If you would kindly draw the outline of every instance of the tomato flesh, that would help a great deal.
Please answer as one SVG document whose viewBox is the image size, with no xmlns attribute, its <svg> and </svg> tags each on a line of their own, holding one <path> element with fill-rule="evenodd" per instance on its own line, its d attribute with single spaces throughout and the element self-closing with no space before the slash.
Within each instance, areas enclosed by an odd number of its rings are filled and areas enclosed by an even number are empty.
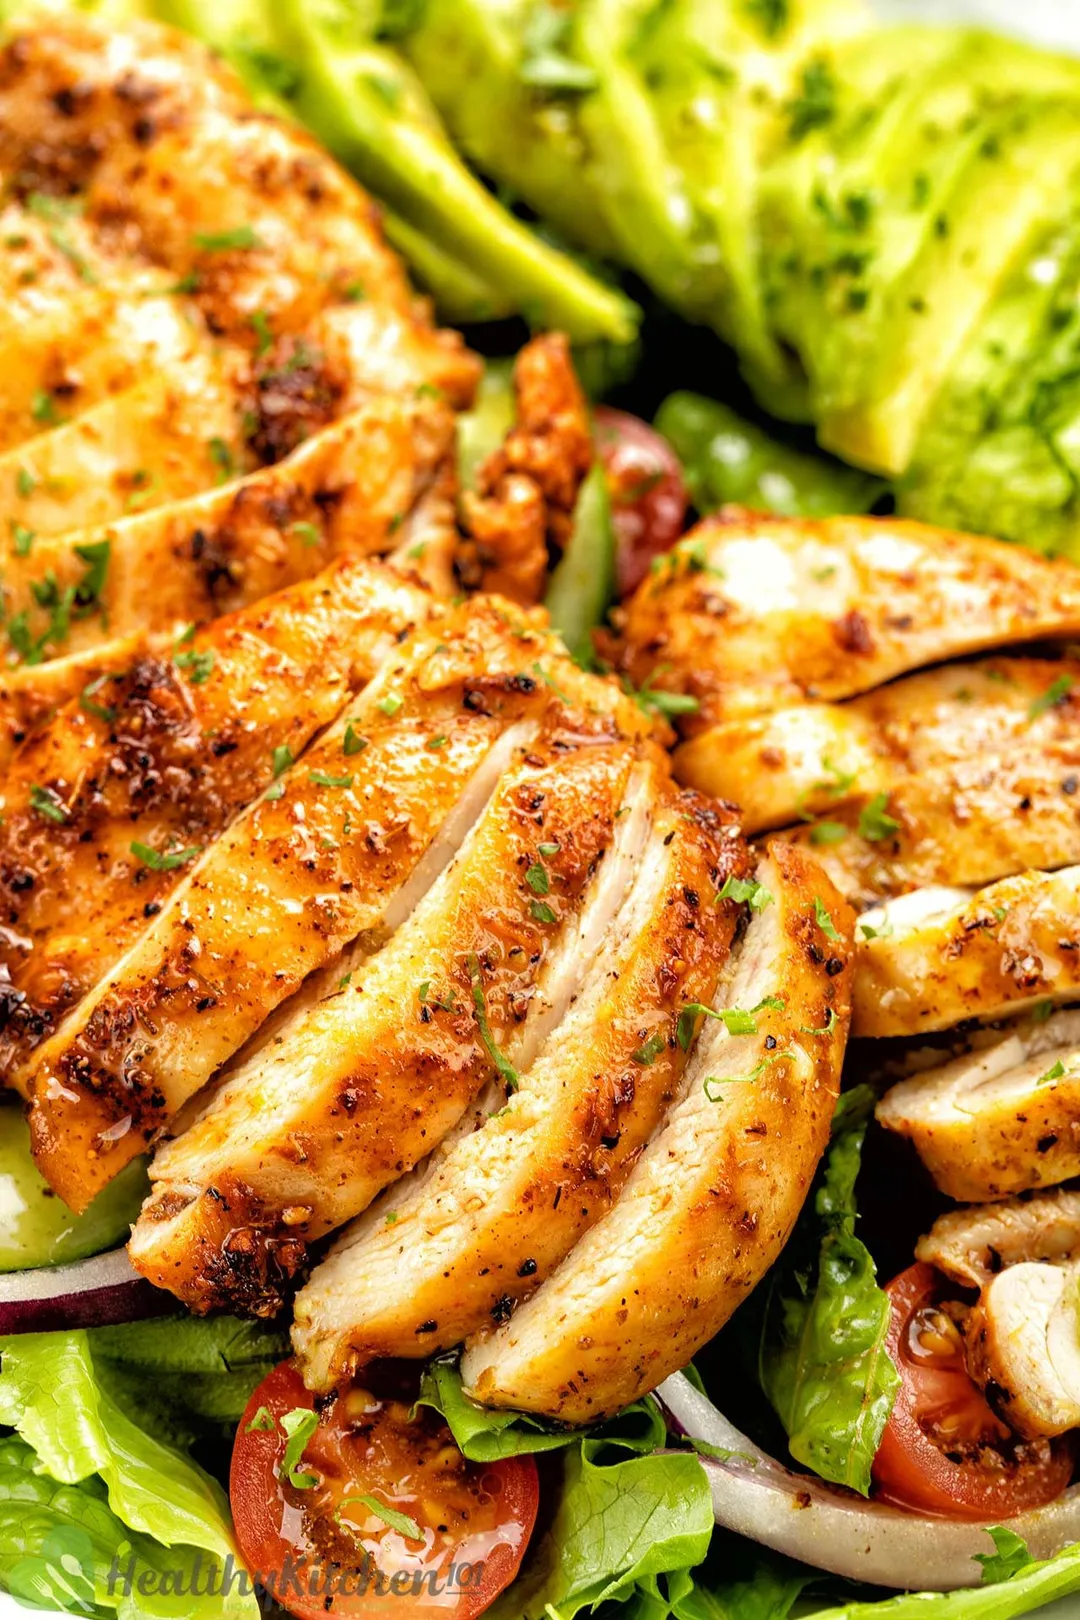
<svg viewBox="0 0 1080 1620">
<path fill-rule="evenodd" d="M 598 407 L 594 420 L 597 450 L 606 468 L 616 542 L 616 580 L 619 597 L 625 597 L 644 580 L 653 559 L 670 549 L 683 532 L 689 499 L 679 460 L 669 443 L 642 419 L 610 407 Z"/>
<path fill-rule="evenodd" d="M 872 1467 L 879 1498 L 929 1514 L 993 1522 L 1042 1506 L 1060 1496 L 1073 1471 L 1076 1449 L 1071 1436 L 1051 1441 L 1021 1439 L 999 1418 L 970 1377 L 946 1279 L 931 1266 L 918 1263 L 899 1274 L 887 1288 L 892 1310 L 886 1347 L 902 1378 L 896 1401 Z"/>
<path fill-rule="evenodd" d="M 387 1372 L 376 1387 L 352 1387 L 320 1404 L 318 1422 L 286 1477 L 287 1428 L 317 1408 L 291 1361 L 278 1366 L 254 1391 L 238 1429 L 232 1460 L 230 1496 L 238 1543 L 248 1565 L 297 1620 L 318 1620 L 325 1615 L 384 1620 L 407 1614 L 413 1620 L 475 1620 L 516 1576 L 536 1519 L 539 1498 L 536 1465 L 530 1456 L 482 1466 L 466 1461 L 439 1415 L 426 1408 L 412 1409 L 416 1373 Z"/>
</svg>

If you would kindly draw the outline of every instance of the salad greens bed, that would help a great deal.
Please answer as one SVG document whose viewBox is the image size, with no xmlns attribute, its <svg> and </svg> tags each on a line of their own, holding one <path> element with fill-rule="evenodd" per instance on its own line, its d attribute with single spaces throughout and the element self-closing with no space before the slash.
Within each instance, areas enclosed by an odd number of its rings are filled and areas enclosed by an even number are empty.
<svg viewBox="0 0 1080 1620">
<path fill-rule="evenodd" d="M 260 1612 L 250 1586 L 212 1587 L 236 1556 L 221 1475 L 228 1465 L 231 1437 L 251 1392 L 288 1350 L 284 1331 L 261 1323 L 179 1316 L 126 1325 L 0 1339 L 0 1587 L 27 1605 L 122 1620 L 251 1620 Z M 1080 1547 L 1038 1565 L 1009 1530 L 995 1529 L 968 1590 L 882 1598 L 714 1529 L 709 1479 L 696 1454 L 709 1446 L 670 1438 L 660 1406 L 650 1396 L 588 1432 L 570 1432 L 530 1416 L 482 1409 L 465 1396 L 453 1356 L 425 1368 L 419 1401 L 441 1413 L 466 1457 L 482 1464 L 525 1453 L 539 1456 L 545 1513 L 519 1578 L 489 1611 L 493 1620 L 569 1620 L 594 1613 L 604 1620 L 781 1620 L 810 1614 L 821 1620 L 1011 1620 L 1056 1597 L 1080 1591 Z M 888 1414 L 896 1377 L 883 1348 L 887 1310 L 868 1251 L 855 1234 L 855 1186 L 871 1097 L 860 1087 L 840 1100 L 829 1153 L 791 1243 L 767 1288 L 724 1330 L 747 1365 L 759 1364 L 761 1387 L 785 1428 L 793 1455 L 827 1478 L 867 1492 L 871 1459 Z M 721 1381 L 709 1390 L 722 1410 L 729 1392 Z M 138 1588 L 143 1571 L 156 1573 L 149 1595 Z"/>
</svg>

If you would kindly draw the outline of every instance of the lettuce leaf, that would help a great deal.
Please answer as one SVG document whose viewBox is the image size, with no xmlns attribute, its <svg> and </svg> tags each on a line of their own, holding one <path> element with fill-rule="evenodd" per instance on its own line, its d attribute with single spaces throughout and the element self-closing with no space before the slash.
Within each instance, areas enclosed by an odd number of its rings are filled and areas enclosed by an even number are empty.
<svg viewBox="0 0 1080 1620">
<path fill-rule="evenodd" d="M 87 1332 L 79 1331 L 0 1338 L 0 1422 L 15 1429 L 33 1458 L 33 1472 L 53 1494 L 38 1506 L 36 1538 L 24 1544 L 10 1531 L 0 1538 L 0 1575 L 7 1586 L 22 1579 L 27 1559 L 43 1558 L 59 1533 L 89 1535 L 79 1566 L 93 1569 L 95 1582 L 103 1546 L 123 1564 L 127 1555 L 163 1571 L 183 1572 L 201 1563 L 204 1577 L 236 1556 L 227 1501 L 221 1488 L 190 1459 L 144 1430 L 125 1412 L 97 1377 Z M 109 1605 L 121 1615 L 178 1615 L 190 1620 L 258 1620 L 255 1595 L 235 1587 L 229 1592 L 203 1596 L 162 1593 L 155 1597 L 125 1598 L 121 1589 Z M 101 1592 L 95 1589 L 95 1609 L 103 1609 Z M 56 1486 L 78 1488 L 57 1495 Z"/>
<path fill-rule="evenodd" d="M 945 1594 L 913 1592 L 882 1600 L 856 1601 L 814 1612 L 811 1620 L 1017 1620 L 1058 1599 L 1080 1592 L 1080 1543 L 1065 1550 L 1049 1561 L 1026 1564 L 1009 1578 Z"/>
<path fill-rule="evenodd" d="M 769 1280 L 759 1358 L 761 1384 L 785 1428 L 792 1456 L 827 1480 L 869 1493 L 871 1464 L 894 1401 L 900 1379 L 884 1347 L 889 1315 L 888 1298 L 877 1285 L 874 1261 L 855 1233 L 855 1183 L 860 1165 L 862 1144 L 875 1098 L 867 1086 L 842 1095 L 834 1119 L 832 1141 L 812 1199 Z"/>
</svg>

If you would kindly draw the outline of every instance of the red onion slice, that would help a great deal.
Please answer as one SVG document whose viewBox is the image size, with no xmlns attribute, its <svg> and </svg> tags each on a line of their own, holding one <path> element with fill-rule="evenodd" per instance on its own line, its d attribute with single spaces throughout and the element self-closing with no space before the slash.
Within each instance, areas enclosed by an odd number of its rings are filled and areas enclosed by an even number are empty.
<svg viewBox="0 0 1080 1620">
<path fill-rule="evenodd" d="M 723 1416 L 681 1373 L 661 1384 L 657 1394 L 679 1431 L 733 1454 L 725 1460 L 701 1457 L 710 1480 L 716 1523 L 795 1559 L 846 1578 L 901 1590 L 917 1588 L 942 1592 L 979 1584 L 982 1572 L 973 1555 L 994 1552 L 985 1525 L 926 1516 L 867 1500 L 811 1476 L 794 1473 L 767 1455 Z M 1080 1540 L 1080 1485 L 1073 1485 L 1055 1503 L 1003 1522 L 1026 1541 L 1035 1560 L 1047 1559 Z"/>
<path fill-rule="evenodd" d="M 0 1335 L 108 1325 L 164 1314 L 175 1309 L 175 1300 L 155 1288 L 134 1270 L 124 1247 L 68 1265 L 42 1268 L 0 1275 Z"/>
</svg>

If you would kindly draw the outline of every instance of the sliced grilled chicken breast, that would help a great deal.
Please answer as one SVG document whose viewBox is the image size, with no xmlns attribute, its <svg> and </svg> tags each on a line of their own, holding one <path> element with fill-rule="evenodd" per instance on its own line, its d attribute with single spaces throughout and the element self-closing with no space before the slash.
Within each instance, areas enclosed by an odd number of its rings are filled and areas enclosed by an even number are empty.
<svg viewBox="0 0 1080 1620">
<path fill-rule="evenodd" d="M 1080 999 L 1080 866 L 1053 873 L 1027 872 L 992 885 L 974 894 L 952 890 L 917 891 L 861 917 L 859 933 L 862 946 L 854 976 L 852 1033 L 856 1036 L 908 1036 L 947 1028 L 971 1018 L 987 1021 L 1034 1005 Z"/>
<path fill-rule="evenodd" d="M 800 829 L 771 835 L 769 840 L 801 845 L 820 859 L 838 889 L 858 908 L 874 907 L 883 900 L 928 886 L 957 885 L 974 888 L 1035 867 L 1051 869 L 1080 861 L 1080 749 L 1070 743 L 1033 752 L 1011 750 L 992 757 L 980 755 L 909 778 L 890 792 L 864 794 Z"/>
<path fill-rule="evenodd" d="M 358 186 L 303 131 L 256 112 L 233 73 L 194 40 L 150 23 L 133 23 L 122 31 L 74 18 L 13 35 L 0 57 L 0 168 L 16 178 L 18 195 L 78 193 L 88 225 L 104 244 L 163 267 L 186 288 L 215 332 L 254 346 L 253 312 L 261 312 L 270 331 L 299 331 L 327 305 L 364 297 L 409 324 L 414 350 L 424 358 L 411 383 L 432 382 L 457 403 L 468 402 L 479 368 L 455 333 L 433 333 L 398 260 L 383 240 L 376 208 Z"/>
<path fill-rule="evenodd" d="M 105 639 L 139 630 L 153 632 L 234 610 L 317 572 L 340 552 L 362 555 L 388 550 L 451 455 L 453 420 L 445 406 L 429 399 L 404 401 L 384 395 L 313 438 L 285 462 L 224 487 L 156 511 L 133 515 L 105 528 L 39 539 L 24 556 L 10 552 L 5 561 L 8 643 L 24 662 L 38 663 L 46 656 L 84 651 Z"/>
<path fill-rule="evenodd" d="M 963 1327 L 969 1369 L 1011 1430 L 1027 1438 L 1053 1436 L 1080 1427 L 1080 1319 L 1077 1302 L 1080 1291 L 1080 1258 L 1056 1264 L 1024 1263 L 1012 1265 L 988 1281 Z"/>
<path fill-rule="evenodd" d="M 996 1204 L 953 1210 L 939 1217 L 916 1246 L 916 1258 L 933 1265 L 963 1287 L 982 1288 L 1004 1269 L 1022 1262 L 1056 1263 L 1080 1254 L 1080 1191 L 1057 1189 L 1028 1197 L 1009 1199 Z"/>
<path fill-rule="evenodd" d="M 775 1258 L 789 1234 L 826 1142 L 838 1088 L 848 1018 L 852 955 L 852 915 L 815 864 L 795 850 L 777 849 L 764 859 L 757 874 L 773 901 L 754 914 L 717 994 L 720 1006 L 756 1009 L 757 1034 L 729 1035 L 723 1021 L 707 1021 L 691 1053 L 676 1102 L 636 1163 L 613 1209 L 586 1233 L 549 1280 L 508 1321 L 470 1341 L 461 1367 L 470 1393 L 486 1404 L 537 1411 L 574 1424 L 593 1420 L 623 1407 L 684 1363 L 720 1328 Z"/>
<path fill-rule="evenodd" d="M 700 713 L 688 721 L 688 734 L 716 723 L 815 699 L 834 700 L 856 695 L 922 665 L 1020 640 L 1075 633 L 1080 620 L 1080 582 L 1069 564 L 1053 563 L 1002 542 L 949 533 L 897 519 L 835 518 L 816 521 L 770 518 L 734 511 L 725 517 L 706 520 L 670 553 L 616 616 L 616 633 L 604 639 L 604 650 L 615 668 L 638 685 L 683 691 L 699 699 Z"/>
<path fill-rule="evenodd" d="M 1 798 L 0 877 L 5 927 L 0 936 L 0 961 L 8 975 L 0 1021 L 0 1075 L 17 1083 L 21 1063 L 71 1006 L 121 957 L 183 876 L 186 864 L 272 781 L 276 748 L 300 752 L 312 734 L 331 720 L 404 631 L 431 609 L 427 594 L 385 567 L 347 562 L 256 607 L 221 619 L 164 652 L 145 652 L 125 671 L 97 680 L 25 743 L 9 767 Z"/>
<path fill-rule="evenodd" d="M 740 803 L 747 834 L 770 830 L 812 817 L 828 818 L 843 804 L 866 801 L 915 777 L 970 760 L 1071 749 L 1080 757 L 1080 664 L 1073 660 L 998 657 L 916 673 L 842 704 L 802 704 L 720 724 L 682 744 L 675 753 L 676 775 L 699 789 Z"/>
<path fill-rule="evenodd" d="M 280 778 L 205 853 L 132 948 L 34 1057 L 25 1084 L 34 1094 L 29 1120 L 39 1166 L 70 1206 L 84 1208 L 100 1187 L 155 1138 L 196 1091 L 251 1037 L 273 1010 L 361 934 L 378 944 L 378 930 L 401 921 L 454 852 L 446 827 L 466 807 L 466 825 L 477 816 L 515 752 L 537 729 L 552 694 L 530 670 L 548 639 L 509 617 L 506 609 L 485 597 L 436 623 L 401 650 L 296 763 L 279 756 Z"/>
<path fill-rule="evenodd" d="M 679 1041 L 680 1015 L 689 1004 L 710 1003 L 740 915 L 740 907 L 715 898 L 728 876 L 748 876 L 747 855 L 734 822 L 692 794 L 668 791 L 655 810 L 650 837 L 631 868 L 638 839 L 625 850 L 624 899 L 597 953 L 582 960 L 575 1004 L 505 1105 L 437 1150 L 409 1186 L 397 1187 L 343 1235 L 296 1300 L 293 1338 L 309 1387 L 328 1389 L 354 1367 L 381 1356 L 418 1356 L 457 1344 L 487 1322 L 505 1320 L 519 1299 L 534 1291 L 588 1227 L 607 1211 L 673 1095 L 684 1063 L 690 1024 Z"/>
<path fill-rule="evenodd" d="M 982 1202 L 1060 1183 L 1080 1173 L 1080 1012 L 1063 1011 L 1042 1020 L 1025 1019 L 997 1041 L 892 1086 L 877 1107 L 878 1122 L 911 1140 L 941 1191 L 961 1202 Z"/>
<path fill-rule="evenodd" d="M 0 771 L 6 772 L 13 755 L 34 729 L 50 718 L 65 704 L 86 692 L 88 702 L 94 703 L 102 688 L 97 685 L 100 679 L 131 669 L 140 655 L 168 650 L 170 638 L 135 634 L 104 642 L 87 652 L 53 660 L 45 664 L 6 668 L 0 662 Z"/>
<path fill-rule="evenodd" d="M 414 1167 L 455 1126 L 483 1085 L 498 1074 L 512 1088 L 575 993 L 582 966 L 618 906 L 620 863 L 603 855 L 622 832 L 616 817 L 627 793 L 648 794 L 650 767 L 633 768 L 641 744 L 621 738 L 609 718 L 577 716 L 556 703 L 543 731 L 507 772 L 456 857 L 387 945 L 339 993 L 300 1014 L 238 1068 L 192 1126 L 154 1158 L 152 1194 L 134 1231 L 130 1251 L 137 1269 L 199 1310 L 227 1303 L 257 1312 L 277 1309 L 283 1283 L 303 1262 L 307 1242 L 362 1211 L 385 1185 Z M 588 919 L 589 938 L 580 938 L 581 917 Z"/>
</svg>

